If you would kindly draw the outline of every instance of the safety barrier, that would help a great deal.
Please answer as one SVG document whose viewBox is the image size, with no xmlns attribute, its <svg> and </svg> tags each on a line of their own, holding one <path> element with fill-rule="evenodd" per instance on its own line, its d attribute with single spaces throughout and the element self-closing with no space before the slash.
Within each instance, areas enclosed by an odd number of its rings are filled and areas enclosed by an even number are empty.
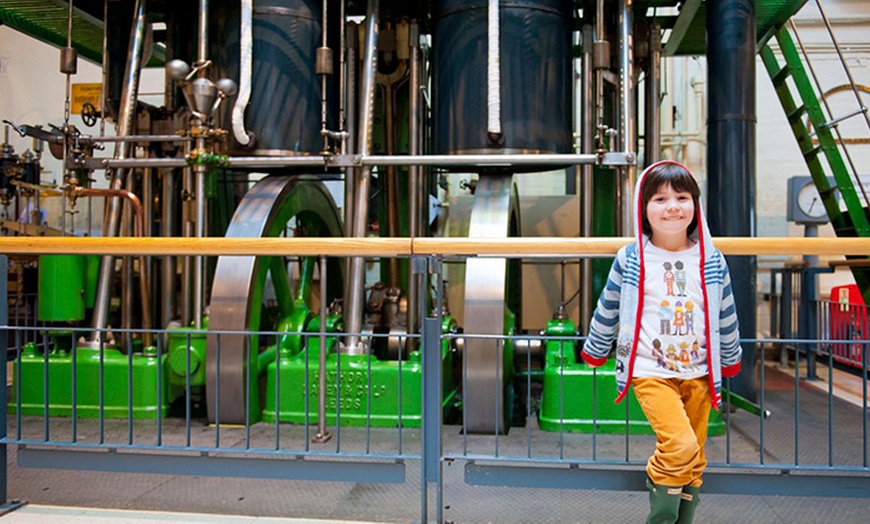
<svg viewBox="0 0 870 524">
<path fill-rule="evenodd" d="M 36 239 L 17 237 L 0 241 L 1 252 L 178 255 L 258 254 L 323 257 L 409 257 L 414 278 L 436 291 L 433 308 L 420 296 L 423 317 L 418 334 L 346 333 L 340 325 L 304 324 L 293 339 L 288 331 L 152 330 L 156 348 L 122 352 L 107 340 L 141 340 L 144 330 L 115 328 L 101 333 L 96 344 L 81 347 L 76 341 L 91 328 L 62 329 L 8 319 L 11 309 L 2 308 L 3 341 L 11 351 L 14 380 L 10 398 L 0 393 L 11 415 L 0 415 L 0 452 L 5 457 L 7 444 L 17 445 L 19 466 L 127 472 L 409 484 L 409 463 L 419 466 L 419 515 L 424 522 L 432 509 L 443 522 L 444 465 L 463 466 L 463 481 L 471 485 L 643 490 L 644 464 L 655 443 L 631 400 L 615 407 L 607 370 L 590 370 L 577 360 L 576 350 L 585 339 L 568 325 L 555 324 L 540 334 L 460 333 L 444 309 L 444 260 L 469 256 L 560 259 L 611 255 L 630 239 L 523 239 L 491 241 L 460 239 L 183 239 Z M 705 491 L 713 493 L 868 497 L 870 485 L 866 365 L 857 406 L 838 399 L 833 350 L 827 353 L 827 380 L 811 388 L 802 378 L 799 350 L 794 365 L 757 367 L 758 398 L 726 394 L 723 410 L 711 423 Z M 726 254 L 750 254 L 755 250 L 781 254 L 870 253 L 869 240 L 791 239 L 720 239 L 717 243 Z M 841 339 L 830 337 L 743 339 L 762 350 L 780 345 L 835 348 L 844 343 L 866 363 L 868 340 L 853 333 Z M 473 340 L 499 366 L 484 388 L 469 386 L 480 370 L 469 369 L 467 351 Z M 380 350 L 354 355 L 335 350 L 337 342 L 348 336 L 363 338 Z M 265 350 L 235 355 L 228 341 L 238 340 Z M 0 282 L 0 296 L 8 297 L 5 277 Z M 7 271 L 5 256 L 0 258 L 0 274 Z M 326 318 L 325 305 L 312 317 Z M 5 470 L 2 499 L 6 503 Z"/>
</svg>

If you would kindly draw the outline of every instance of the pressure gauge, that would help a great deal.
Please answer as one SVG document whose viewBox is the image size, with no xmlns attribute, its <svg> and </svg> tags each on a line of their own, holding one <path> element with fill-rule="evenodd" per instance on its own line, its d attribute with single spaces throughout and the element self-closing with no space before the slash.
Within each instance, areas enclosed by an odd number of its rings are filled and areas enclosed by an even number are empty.
<svg viewBox="0 0 870 524">
<path fill-rule="evenodd" d="M 787 219 L 800 224 L 819 224 L 828 222 L 828 216 L 823 202 L 818 190 L 811 177 L 800 176 L 788 178 L 788 196 Z"/>
</svg>

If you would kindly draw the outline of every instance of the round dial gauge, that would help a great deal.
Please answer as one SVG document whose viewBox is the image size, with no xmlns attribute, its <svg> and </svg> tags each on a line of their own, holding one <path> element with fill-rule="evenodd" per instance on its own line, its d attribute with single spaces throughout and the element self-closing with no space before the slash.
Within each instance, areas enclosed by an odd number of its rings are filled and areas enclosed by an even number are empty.
<svg viewBox="0 0 870 524">
<path fill-rule="evenodd" d="M 797 197 L 797 204 L 800 210 L 809 217 L 814 218 L 821 218 L 826 217 L 826 211 L 820 195 L 814 183 L 811 182 L 804 185 L 799 189 Z"/>
</svg>

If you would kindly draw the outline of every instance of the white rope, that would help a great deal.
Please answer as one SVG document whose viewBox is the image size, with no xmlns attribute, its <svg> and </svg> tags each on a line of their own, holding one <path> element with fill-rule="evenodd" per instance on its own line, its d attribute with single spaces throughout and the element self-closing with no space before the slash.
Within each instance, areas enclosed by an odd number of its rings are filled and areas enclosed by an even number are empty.
<svg viewBox="0 0 870 524">
<path fill-rule="evenodd" d="M 487 82 L 488 89 L 487 94 L 487 106 L 488 110 L 487 131 L 493 134 L 501 134 L 500 108 L 501 104 L 500 91 L 499 33 L 499 0 L 488 0 L 488 39 Z"/>
<path fill-rule="evenodd" d="M 239 93 L 232 111 L 232 127 L 234 136 L 237 142 L 244 146 L 249 145 L 250 137 L 245 129 L 244 116 L 245 110 L 250 100 L 252 79 L 252 63 L 253 45 L 252 30 L 253 0 L 241 0 L 240 50 Z"/>
</svg>

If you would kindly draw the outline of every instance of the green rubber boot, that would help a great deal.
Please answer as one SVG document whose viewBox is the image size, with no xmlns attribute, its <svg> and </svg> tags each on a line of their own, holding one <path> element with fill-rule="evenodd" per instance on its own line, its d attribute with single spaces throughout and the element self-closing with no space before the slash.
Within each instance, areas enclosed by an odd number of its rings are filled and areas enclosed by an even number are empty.
<svg viewBox="0 0 870 524">
<path fill-rule="evenodd" d="M 676 524 L 692 524 L 697 507 L 700 500 L 699 495 L 700 491 L 700 487 L 687 486 L 684 487 L 679 508 L 679 518 L 677 519 Z"/>
<path fill-rule="evenodd" d="M 649 500 L 650 502 L 650 512 L 647 518 L 647 524 L 675 524 L 680 514 L 681 497 L 683 490 L 683 486 L 671 486 L 657 485 L 648 479 L 647 486 L 650 492 Z"/>
</svg>

